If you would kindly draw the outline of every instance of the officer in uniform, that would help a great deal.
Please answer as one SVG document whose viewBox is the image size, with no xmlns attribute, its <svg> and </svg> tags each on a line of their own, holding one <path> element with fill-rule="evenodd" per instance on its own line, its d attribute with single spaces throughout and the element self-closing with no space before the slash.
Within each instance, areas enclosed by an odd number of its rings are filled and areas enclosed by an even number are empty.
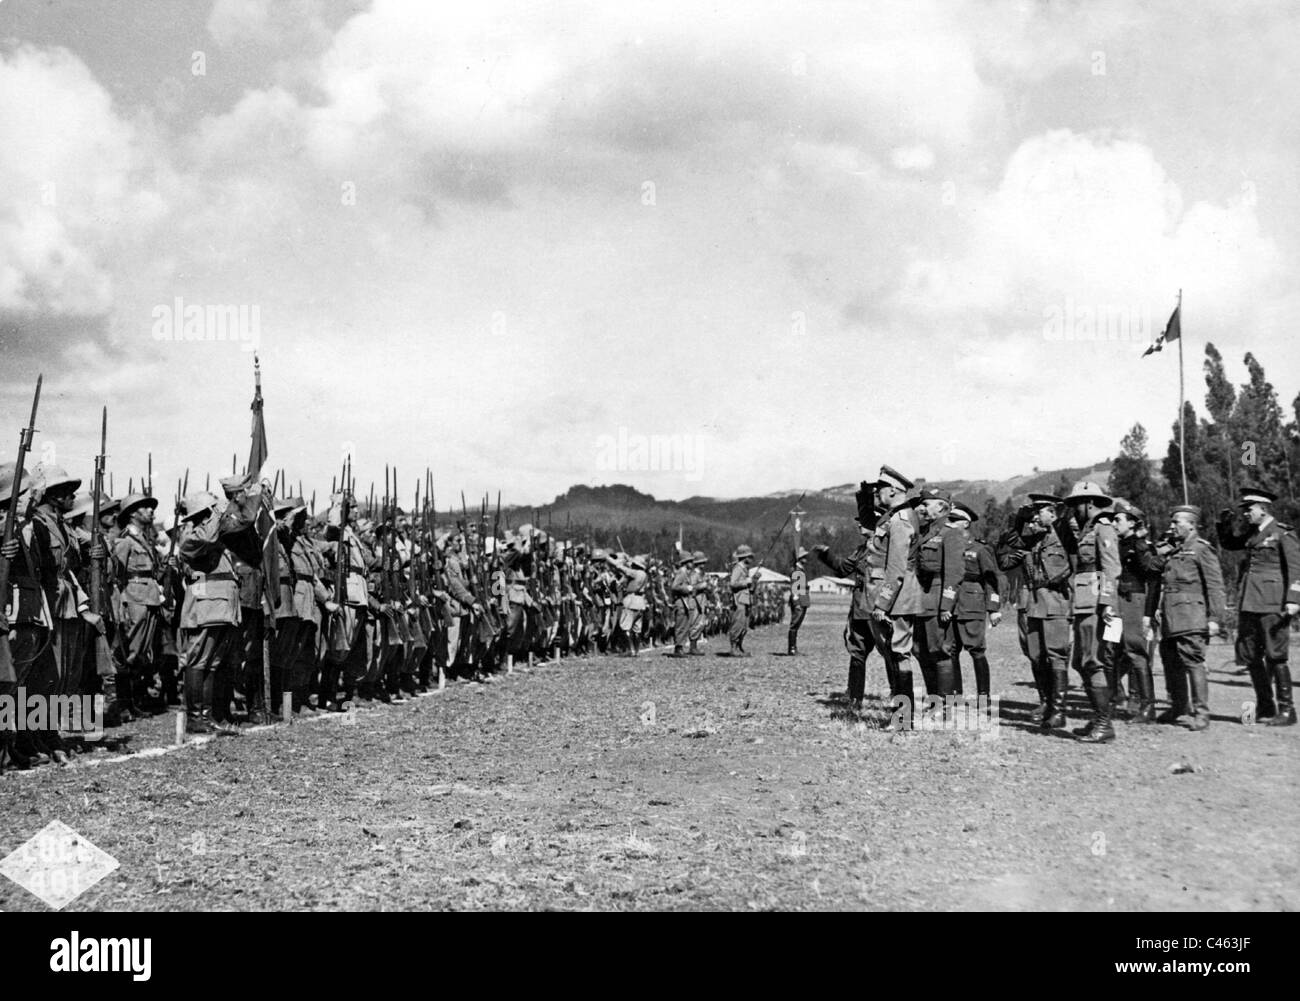
<svg viewBox="0 0 1300 1001">
<path fill-rule="evenodd" d="M 1169 533 L 1156 550 L 1161 573 L 1155 600 L 1159 608 L 1160 651 L 1171 707 L 1157 719 L 1162 723 L 1174 723 L 1190 715 L 1189 728 L 1197 731 L 1207 729 L 1210 723 L 1205 651 L 1209 636 L 1217 635 L 1225 614 L 1225 593 L 1219 560 L 1213 545 L 1199 535 L 1200 509 L 1190 504 L 1173 508 Z"/>
<path fill-rule="evenodd" d="M 914 616 L 922 609 L 922 592 L 916 573 L 920 539 L 920 525 L 915 509 L 905 493 L 913 486 L 913 482 L 891 467 L 882 464 L 878 479 L 873 485 L 876 511 L 879 518 L 876 529 L 876 544 L 880 551 L 883 568 L 872 603 L 873 633 L 877 648 L 888 665 L 892 664 L 894 697 L 906 697 L 907 724 L 910 729 L 913 694 L 914 634 Z"/>
<path fill-rule="evenodd" d="M 753 583 L 749 567 L 754 555 L 752 549 L 743 543 L 735 552 L 735 561 L 730 571 L 729 584 L 735 606 L 732 622 L 728 631 L 730 646 L 730 655 L 734 657 L 747 657 L 752 656 L 743 649 L 743 640 L 749 628 L 749 612 L 752 601 L 752 591 Z"/>
<path fill-rule="evenodd" d="M 1087 742 L 1104 743 L 1114 740 L 1112 698 L 1114 662 L 1112 644 L 1105 639 L 1104 631 L 1117 616 L 1113 607 L 1120 568 L 1118 539 L 1108 511 L 1112 501 L 1096 483 L 1081 480 L 1066 499 L 1072 516 L 1061 523 L 1075 563 L 1072 585 L 1073 666 L 1083 680 L 1093 711 L 1090 722 L 1072 732 Z"/>
<path fill-rule="evenodd" d="M 921 609 L 914 618 L 915 640 L 927 694 L 946 698 L 954 692 L 951 635 L 957 590 L 964 570 L 964 537 L 950 526 L 946 517 L 952 504 L 949 495 L 935 488 L 925 487 L 913 501 L 922 530 L 917 559 L 917 578 L 922 590 Z"/>
<path fill-rule="evenodd" d="M 140 713 L 140 704 L 149 688 L 158 688 L 163 625 L 163 597 L 160 585 L 165 569 L 149 536 L 158 500 L 137 493 L 124 499 L 116 518 L 120 531 L 113 548 L 114 562 L 121 599 L 120 635 L 123 658 L 123 683 L 118 686 L 118 695 L 125 719 Z"/>
<path fill-rule="evenodd" d="M 997 569 L 992 553 L 985 544 L 973 538 L 969 529 L 979 516 L 967 505 L 959 501 L 954 503 L 948 517 L 950 530 L 960 535 L 962 543 L 962 578 L 957 590 L 954 618 L 955 624 L 948 634 L 950 646 L 948 654 L 953 666 L 953 690 L 955 694 L 964 694 L 959 653 L 964 649 L 970 653 L 974 667 L 977 698 L 987 700 L 990 694 L 990 674 L 986 651 L 986 635 L 988 623 L 997 626 L 1001 619 Z"/>
<path fill-rule="evenodd" d="M 695 551 L 693 554 L 691 578 L 694 590 L 694 604 L 691 614 L 689 630 L 690 645 L 687 655 L 703 656 L 704 652 L 699 649 L 699 642 L 703 637 L 707 622 L 707 606 L 709 598 L 707 573 L 704 568 L 707 564 L 707 557 L 703 551 Z"/>
<path fill-rule="evenodd" d="M 1300 614 L 1300 542 L 1294 532 L 1278 522 L 1271 511 L 1278 495 L 1264 488 L 1245 488 L 1238 506 L 1244 518 L 1234 520 L 1229 510 L 1220 515 L 1219 539 L 1226 549 L 1246 551 L 1247 560 L 1239 581 L 1236 659 L 1248 667 L 1256 698 L 1256 723 L 1278 726 L 1296 725 L 1296 717 L 1288 659 L 1289 624 Z"/>
<path fill-rule="evenodd" d="M 1045 702 L 1041 725 L 1045 729 L 1065 727 L 1066 723 L 1066 701 L 1068 690 L 1068 664 L 1071 636 L 1071 589 L 1072 565 L 1057 526 L 1062 501 L 1053 495 L 1034 493 L 1028 497 L 1033 509 L 1032 528 L 1020 533 L 1023 545 L 1029 545 L 1023 556 L 1028 594 L 1026 607 L 1027 643 L 1031 665 L 1045 696 Z M 1035 539 L 1030 546 L 1027 537 Z"/>
<path fill-rule="evenodd" d="M 1137 706 L 1130 720 L 1136 723 L 1150 723 L 1155 721 L 1155 695 L 1148 638 L 1157 595 L 1150 587 L 1160 576 L 1155 553 L 1143 530 L 1145 523 L 1145 512 L 1123 498 L 1113 501 L 1113 521 L 1118 539 L 1121 570 L 1116 589 L 1116 602 L 1123 625 L 1123 636 L 1115 651 L 1115 705 L 1118 713 L 1127 700 L 1122 696 L 1124 676 L 1128 675 Z"/>
<path fill-rule="evenodd" d="M 872 613 L 874 598 L 884 574 L 884 553 L 878 543 L 874 493 L 869 485 L 864 483 L 857 494 L 858 508 L 855 518 L 861 538 L 859 546 L 847 557 L 834 557 L 825 544 L 813 547 L 821 561 L 838 577 L 851 579 L 854 583 L 844 636 L 849 658 L 847 691 L 850 712 L 860 713 L 865 690 L 866 664 L 869 653 L 877 647 Z M 898 694 L 890 656 L 882 650 L 891 697 Z"/>
<path fill-rule="evenodd" d="M 610 554 L 606 558 L 608 564 L 623 575 L 625 582 L 618 625 L 630 645 L 621 655 L 629 657 L 636 656 L 640 649 L 641 622 L 646 606 L 645 592 L 648 582 L 645 557 L 633 556 L 625 564 Z"/>
<path fill-rule="evenodd" d="M 1029 549 L 1043 531 L 1034 520 L 1035 509 L 1032 504 L 1024 504 L 1016 512 L 1012 524 L 1001 533 L 996 544 L 996 556 L 999 569 L 1006 575 L 1007 593 L 1015 602 L 1018 641 L 1022 654 L 1029 662 L 1039 701 L 1038 706 L 1028 714 L 1030 722 L 1039 723 L 1046 717 L 1049 687 L 1041 674 L 1040 665 L 1030 656 L 1028 640 L 1028 619 L 1027 612 L 1029 599 L 1028 572 L 1025 562 Z"/>
<path fill-rule="evenodd" d="M 672 579 L 670 587 L 672 597 L 674 650 L 670 656 L 679 658 L 684 656 L 690 633 L 691 618 L 695 601 L 692 566 L 694 557 L 690 551 L 683 551 L 678 557 L 676 570 Z"/>
<path fill-rule="evenodd" d="M 789 656 L 798 656 L 797 639 L 799 630 L 810 604 L 808 581 L 805 565 L 809 552 L 801 546 L 795 552 L 791 577 L 789 598 L 791 615 L 787 639 L 787 652 Z"/>
<path fill-rule="evenodd" d="M 224 735 L 236 735 L 239 731 L 229 717 L 229 697 L 233 688 L 235 667 L 240 656 L 240 588 L 232 555 L 219 538 L 219 515 L 216 498 L 204 490 L 188 496 L 179 549 L 188 582 L 181 619 L 181 666 L 186 678 L 188 731 L 202 733 L 214 730 Z"/>
</svg>

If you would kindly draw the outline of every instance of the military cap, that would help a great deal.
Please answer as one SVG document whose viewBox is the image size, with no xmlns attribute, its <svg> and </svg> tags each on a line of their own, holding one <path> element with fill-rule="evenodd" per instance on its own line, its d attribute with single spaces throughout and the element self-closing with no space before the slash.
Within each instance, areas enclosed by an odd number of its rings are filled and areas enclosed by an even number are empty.
<svg viewBox="0 0 1300 1001">
<path fill-rule="evenodd" d="M 1242 494 L 1238 503 L 1239 507 L 1248 507 L 1255 503 L 1275 503 L 1279 497 L 1275 492 L 1259 487 L 1242 487 Z"/>
<path fill-rule="evenodd" d="M 754 553 L 750 546 L 743 544 L 737 548 L 734 555 L 737 560 L 747 558 L 753 557 Z"/>
<path fill-rule="evenodd" d="M 1054 495 L 1043 493 L 1029 493 L 1029 502 L 1032 506 L 1037 507 L 1050 505 L 1053 506 L 1062 503 L 1062 499 Z"/>
<path fill-rule="evenodd" d="M 908 502 L 913 507 L 918 506 L 923 502 L 929 500 L 940 500 L 945 502 L 951 504 L 951 495 L 946 492 L 934 487 L 924 487 L 919 490 L 919 493 Z"/>
<path fill-rule="evenodd" d="M 872 486 L 888 486 L 905 491 L 911 489 L 914 485 L 913 481 L 909 479 L 888 465 L 881 465 L 878 478 Z"/>
<path fill-rule="evenodd" d="M 980 518 L 965 502 L 955 501 L 948 515 L 949 520 L 967 520 L 973 523 Z"/>
<path fill-rule="evenodd" d="M 157 508 L 159 502 L 156 498 L 140 494 L 132 494 L 123 499 L 119 510 L 116 516 L 116 522 L 120 528 L 124 526 L 135 511 L 145 507 Z"/>
<path fill-rule="evenodd" d="M 640 555 L 632 556 L 629 562 L 630 566 L 644 570 L 647 569 L 646 557 Z"/>
<path fill-rule="evenodd" d="M 807 558 L 811 552 L 800 545 L 795 551 L 793 559 L 795 563 Z"/>
<path fill-rule="evenodd" d="M 1114 514 L 1125 514 L 1131 521 L 1145 521 L 1146 517 L 1143 511 L 1125 498 L 1118 498 L 1113 501 L 1112 508 Z"/>
<path fill-rule="evenodd" d="M 681 566 L 693 562 L 694 558 L 694 554 L 689 551 L 682 551 L 679 555 L 675 565 Z"/>
<path fill-rule="evenodd" d="M 446 531 L 442 531 L 435 536 L 434 544 L 437 549 L 444 551 L 451 537 L 451 533 Z"/>
<path fill-rule="evenodd" d="M 1176 505 L 1172 510 L 1172 514 L 1186 513 L 1190 515 L 1199 523 L 1201 516 L 1201 509 L 1197 505 Z"/>
<path fill-rule="evenodd" d="M 607 550 L 600 548 L 593 548 L 592 555 L 593 560 L 603 560 L 607 555 Z"/>
<path fill-rule="evenodd" d="M 243 488 L 246 484 L 247 477 L 243 476 L 234 475 L 220 478 L 219 483 L 225 493 L 229 495 Z"/>
<path fill-rule="evenodd" d="M 185 510 L 184 521 L 195 521 L 201 515 L 215 507 L 217 503 L 217 497 L 206 491 L 198 491 L 188 496 L 185 501 Z"/>
<path fill-rule="evenodd" d="M 1091 481 L 1079 481 L 1074 484 L 1069 495 L 1065 500 L 1067 504 L 1077 501 L 1092 501 L 1103 507 L 1109 506 L 1112 502 L 1112 498 L 1104 492 L 1099 485 Z"/>
<path fill-rule="evenodd" d="M 703 565 L 707 563 L 707 557 L 703 551 L 695 551 L 693 555 L 693 562 L 698 565 Z"/>
</svg>

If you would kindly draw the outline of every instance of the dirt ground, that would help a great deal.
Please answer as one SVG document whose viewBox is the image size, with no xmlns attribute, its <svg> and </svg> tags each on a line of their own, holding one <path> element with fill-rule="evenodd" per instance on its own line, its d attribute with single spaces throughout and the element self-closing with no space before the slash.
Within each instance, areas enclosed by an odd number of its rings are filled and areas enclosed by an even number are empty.
<svg viewBox="0 0 1300 1001">
<path fill-rule="evenodd" d="M 596 658 L 535 667 L 492 685 L 459 684 L 402 705 L 376 707 L 124 761 L 103 759 L 171 742 L 167 718 L 123 728 L 116 748 L 0 779 L 0 857 L 54 819 L 60 819 L 119 860 L 121 867 L 70 905 L 68 910 L 311 909 L 1084 909 L 1295 909 L 1300 906 L 1300 729 L 1242 726 L 1238 717 L 1252 690 L 1224 644 L 1210 647 L 1212 726 L 1202 734 L 1166 726 L 1121 725 L 1117 744 L 1091 747 L 1023 721 L 1035 701 L 1011 622 L 991 631 L 991 659 L 1000 726 L 977 732 L 884 733 L 882 710 L 859 723 L 845 713 L 844 601 L 818 596 L 802 630 L 800 658 L 786 658 L 784 625 L 750 634 L 750 661 L 715 656 L 673 661 L 657 650 L 633 660 Z M 0 910 L 43 908 L 25 891 L 0 877 Z M 881 663 L 872 657 L 868 690 L 885 688 Z M 1083 718 L 1082 692 L 1074 692 L 1075 717 Z"/>
</svg>

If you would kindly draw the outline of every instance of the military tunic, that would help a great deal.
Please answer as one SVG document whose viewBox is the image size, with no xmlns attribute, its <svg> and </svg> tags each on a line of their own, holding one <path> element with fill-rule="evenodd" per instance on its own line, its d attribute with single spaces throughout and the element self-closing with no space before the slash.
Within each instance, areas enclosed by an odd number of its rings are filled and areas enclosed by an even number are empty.
<svg viewBox="0 0 1300 1001">
<path fill-rule="evenodd" d="M 1220 564 L 1215 548 L 1201 536 L 1192 534 L 1180 546 L 1160 561 L 1161 577 L 1153 586 L 1157 593 L 1153 600 L 1158 603 L 1160 632 L 1160 654 L 1171 704 L 1171 714 L 1175 717 L 1189 714 L 1189 685 L 1190 689 L 1190 711 L 1198 718 L 1208 722 L 1210 716 L 1205 658 L 1209 622 L 1222 623 L 1225 613 L 1225 594 Z"/>
</svg>

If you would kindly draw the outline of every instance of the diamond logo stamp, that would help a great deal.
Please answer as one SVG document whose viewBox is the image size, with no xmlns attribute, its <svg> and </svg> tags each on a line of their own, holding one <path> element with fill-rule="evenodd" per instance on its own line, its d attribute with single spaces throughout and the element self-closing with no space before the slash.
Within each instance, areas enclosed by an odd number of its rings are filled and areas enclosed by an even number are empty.
<svg viewBox="0 0 1300 1001">
<path fill-rule="evenodd" d="M 0 872 L 53 909 L 60 910 L 108 874 L 119 868 L 118 861 L 62 822 L 54 820 L 0 862 Z"/>
</svg>

